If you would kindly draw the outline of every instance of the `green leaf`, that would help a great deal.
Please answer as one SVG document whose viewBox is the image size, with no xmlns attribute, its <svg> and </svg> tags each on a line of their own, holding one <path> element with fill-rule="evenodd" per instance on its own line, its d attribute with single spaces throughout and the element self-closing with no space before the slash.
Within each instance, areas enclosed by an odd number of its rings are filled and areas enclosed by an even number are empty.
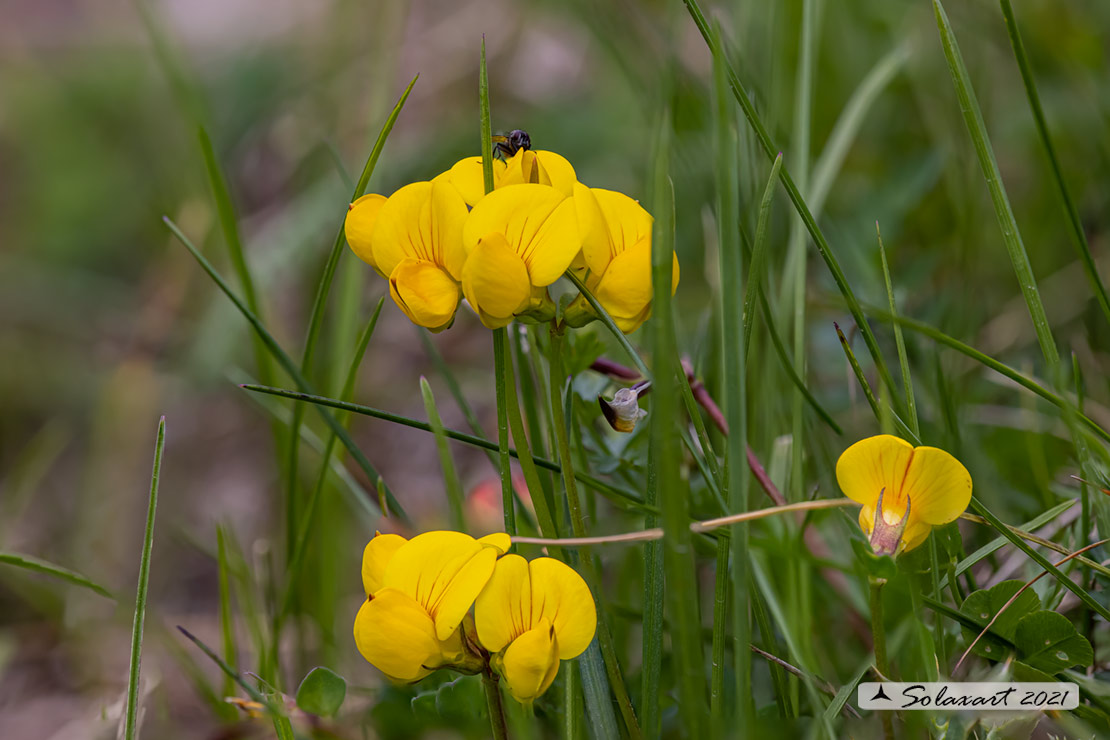
<svg viewBox="0 0 1110 740">
<path fill-rule="evenodd" d="M 296 693 L 296 703 L 299 708 L 309 713 L 325 717 L 330 717 L 335 715 L 343 703 L 346 695 L 347 685 L 345 679 L 326 667 L 316 667 L 311 670 L 302 681 Z"/>
<path fill-rule="evenodd" d="M 1090 665 L 1094 657 L 1092 647 L 1086 638 L 1079 634 L 1069 619 L 1055 612 L 1043 610 L 1025 616 L 1018 622 L 1014 641 L 1025 664 L 1051 674 L 1072 666 Z"/>
<path fill-rule="evenodd" d="M 981 627 L 985 627 L 1016 593 L 1024 586 L 1024 582 L 1017 580 L 1006 580 L 989 589 L 976 591 L 969 595 L 960 608 L 960 612 Z M 1027 589 L 1001 613 L 991 626 L 991 632 L 1013 643 L 1019 620 L 1040 609 L 1041 605 L 1038 596 L 1031 589 Z M 981 657 L 1000 660 L 1010 647 L 989 633 L 982 637 L 974 647 L 973 652 Z M 970 630 L 964 630 L 969 640 L 973 640 L 976 635 Z"/>
</svg>

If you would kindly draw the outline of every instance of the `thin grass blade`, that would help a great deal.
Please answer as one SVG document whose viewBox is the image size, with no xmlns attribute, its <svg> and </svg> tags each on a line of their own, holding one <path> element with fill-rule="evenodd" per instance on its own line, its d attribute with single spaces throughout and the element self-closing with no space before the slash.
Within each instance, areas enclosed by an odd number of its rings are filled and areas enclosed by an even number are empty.
<svg viewBox="0 0 1110 740">
<path fill-rule="evenodd" d="M 165 416 L 159 422 L 156 440 L 146 523 L 140 561 L 133 622 L 128 687 L 123 736 L 124 740 L 134 740 L 138 733 L 139 684 L 144 626 L 149 582 L 150 566 L 160 474 L 165 438 Z"/>
</svg>

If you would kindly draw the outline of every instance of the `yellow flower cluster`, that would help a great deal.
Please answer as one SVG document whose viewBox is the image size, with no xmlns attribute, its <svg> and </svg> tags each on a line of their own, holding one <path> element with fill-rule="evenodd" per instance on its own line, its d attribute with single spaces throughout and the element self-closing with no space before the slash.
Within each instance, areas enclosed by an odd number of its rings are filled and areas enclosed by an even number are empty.
<svg viewBox="0 0 1110 740">
<path fill-rule="evenodd" d="M 501 533 L 478 539 L 454 531 L 432 531 L 409 540 L 394 534 L 377 534 L 364 549 L 362 576 L 368 598 L 359 611 L 354 622 L 354 636 L 359 651 L 368 661 L 396 682 L 418 681 L 440 667 L 472 674 L 481 671 L 487 664 L 500 674 L 512 696 L 527 705 L 551 687 L 561 661 L 579 656 L 592 641 L 596 627 L 596 609 L 588 586 L 574 570 L 556 559 L 543 557 L 528 561 L 517 555 L 505 555 L 511 545 L 508 535 Z"/>
<path fill-rule="evenodd" d="M 652 217 L 635 200 L 618 192 L 589 188 L 579 182 L 571 163 L 554 152 L 521 149 L 506 161 L 494 160 L 494 190 L 485 194 L 481 157 L 465 158 L 432 180 L 405 185 L 388 198 L 373 193 L 350 204 L 345 223 L 346 238 L 355 254 L 389 280 L 392 299 L 413 322 L 437 333 L 451 326 L 463 295 L 487 328 L 502 328 L 517 318 L 547 322 L 557 311 L 546 289 L 569 269 L 577 271 L 623 332 L 632 332 L 649 317 L 652 297 L 651 264 Z M 579 327 L 598 317 L 581 294 L 567 308 L 563 323 Z M 677 288 L 679 273 L 675 257 L 671 292 Z"/>
</svg>

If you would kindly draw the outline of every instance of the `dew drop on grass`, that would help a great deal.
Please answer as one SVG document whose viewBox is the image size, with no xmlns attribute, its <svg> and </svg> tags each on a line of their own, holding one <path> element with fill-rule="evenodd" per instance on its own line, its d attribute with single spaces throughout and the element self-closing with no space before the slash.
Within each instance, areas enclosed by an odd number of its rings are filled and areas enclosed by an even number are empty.
<svg viewBox="0 0 1110 740">
<path fill-rule="evenodd" d="M 990 614 L 985 612 L 983 613 L 981 613 L 981 618 L 985 619 L 989 619 L 990 618 Z"/>
<path fill-rule="evenodd" d="M 1055 656 L 1061 660 L 1068 660 L 1069 658 L 1068 654 L 1064 651 L 1061 650 L 1056 652 Z"/>
</svg>

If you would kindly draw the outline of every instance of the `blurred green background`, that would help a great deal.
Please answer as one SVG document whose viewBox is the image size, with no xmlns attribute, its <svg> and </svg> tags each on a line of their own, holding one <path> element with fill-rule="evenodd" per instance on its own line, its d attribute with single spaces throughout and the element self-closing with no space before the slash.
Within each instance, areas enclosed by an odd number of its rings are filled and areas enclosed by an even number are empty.
<svg viewBox="0 0 1110 740">
<path fill-rule="evenodd" d="M 248 326 L 166 230 L 160 216 L 170 215 L 232 279 L 188 103 L 171 85 L 135 3 L 15 0 L 6 6 L 0 32 L 0 549 L 31 553 L 82 572 L 122 595 L 120 602 L 0 567 L 0 737 L 112 737 L 127 672 L 127 640 L 155 426 L 163 413 L 168 426 L 144 667 L 150 737 L 217 738 L 219 718 L 206 710 L 172 627 L 181 623 L 214 645 L 217 640 L 216 526 L 226 524 L 258 573 L 272 569 L 282 526 L 281 483 L 267 408 L 234 385 L 256 375 Z M 679 1 L 274 2 L 170 0 L 147 5 L 185 75 L 227 177 L 267 324 L 293 357 L 299 356 L 315 288 L 351 188 L 383 120 L 412 76 L 421 74 L 369 185 L 375 193 L 432 177 L 478 149 L 477 60 L 483 33 L 488 49 L 494 130 L 527 129 L 535 147 L 560 152 L 574 164 L 581 182 L 644 197 L 662 75 L 673 73 L 677 223 L 679 342 L 707 376 L 712 347 L 705 339 L 716 260 L 708 50 Z M 1040 355 L 943 59 L 930 2 L 876 0 L 821 3 L 809 126 L 796 121 L 800 0 L 716 7 L 738 69 L 807 197 L 816 171 L 829 174 L 818 218 L 861 301 L 886 306 L 874 227 L 881 224 L 901 310 L 1015 366 L 1030 369 Z M 1109 333 L 1081 272 L 996 4 L 952 2 L 951 14 L 1056 336 L 1085 369 L 1091 416 L 1107 426 Z M 1069 462 L 1063 424 L 980 368 L 909 335 L 922 414 L 964 457 L 986 501 L 1016 522 L 1043 509 L 1049 485 Z M 1110 4 L 1100 0 L 1060 3 L 1020 0 L 1015 7 L 1064 172 L 1103 276 L 1110 277 L 1110 37 Z M 829 463 L 850 440 L 875 431 L 831 326 L 852 324 L 825 268 L 811 251 L 807 286 L 810 387 L 848 430 L 845 438 L 814 434 L 807 481 L 783 481 L 791 489 L 837 495 Z M 331 602 L 302 627 L 302 652 L 366 686 L 381 679 L 356 653 L 348 633 L 359 599 L 358 558 L 375 525 L 337 494 L 327 503 L 328 538 L 313 545 L 314 578 Z M 388 298 L 357 385 L 356 401 L 425 419 L 417 377 L 428 375 L 448 427 L 466 428 L 412 327 Z M 441 476 L 430 436 L 359 417 L 352 433 L 424 529 L 445 524 Z M 326 388 L 338 386 L 363 323 L 387 286 L 368 266 L 343 253 L 315 372 Z M 431 338 L 455 370 L 489 435 L 495 432 L 490 334 L 464 309 L 452 330 Z M 790 427 L 791 387 L 763 342 L 752 362 L 766 372 L 752 420 L 752 446 L 769 461 Z M 794 218 L 781 196 L 773 210 L 768 284 L 780 329 L 789 338 L 791 313 L 784 268 Z M 839 159 L 823 158 L 835 126 L 863 80 L 880 66 L 884 75 Z M 454 452 L 478 518 L 491 530 L 500 520 L 478 500 L 497 478 L 483 454 L 460 446 Z M 747 136 L 741 180 L 748 231 L 771 164 Z M 951 409 L 938 402 L 937 369 L 946 376 Z"/>
</svg>

